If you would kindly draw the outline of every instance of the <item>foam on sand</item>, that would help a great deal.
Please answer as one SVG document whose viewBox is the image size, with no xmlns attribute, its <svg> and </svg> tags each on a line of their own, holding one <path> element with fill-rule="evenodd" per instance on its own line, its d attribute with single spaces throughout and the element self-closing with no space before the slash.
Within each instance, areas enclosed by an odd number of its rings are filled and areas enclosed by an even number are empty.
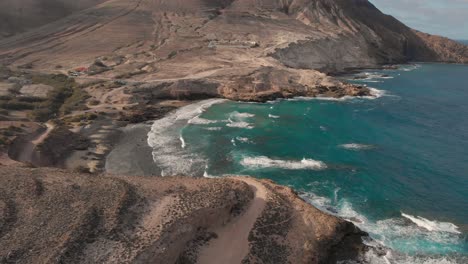
<svg viewBox="0 0 468 264">
<path fill-rule="evenodd" d="M 271 159 L 267 157 L 263 156 L 258 156 L 256 157 L 245 157 L 240 161 L 241 165 L 252 168 L 278 168 L 292 170 L 322 170 L 327 168 L 327 165 L 325 163 L 311 159 L 303 159 L 299 161 L 293 160 L 285 160 Z"/>
<path fill-rule="evenodd" d="M 408 219 L 415 224 L 420 227 L 432 232 L 445 232 L 457 234 L 461 234 L 461 232 L 459 231 L 457 226 L 453 224 L 448 222 L 444 222 L 432 221 L 419 216 L 413 216 L 403 213 L 400 214 L 405 218 Z"/>
</svg>

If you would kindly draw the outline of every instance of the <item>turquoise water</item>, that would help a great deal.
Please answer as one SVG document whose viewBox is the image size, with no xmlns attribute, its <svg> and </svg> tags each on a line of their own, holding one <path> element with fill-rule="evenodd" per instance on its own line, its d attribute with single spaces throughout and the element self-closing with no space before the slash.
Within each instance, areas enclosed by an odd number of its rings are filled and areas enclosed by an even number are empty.
<svg viewBox="0 0 468 264">
<path fill-rule="evenodd" d="M 394 250 L 393 257 L 395 263 L 468 263 L 468 74 L 468 66 L 435 64 L 423 64 L 414 66 L 405 66 L 399 70 L 369 71 L 363 80 L 352 80 L 382 90 L 383 96 L 374 99 L 364 98 L 341 100 L 285 100 L 263 104 L 226 102 L 213 105 L 179 127 L 183 151 L 188 158 L 171 164 L 191 163 L 186 168 L 199 168 L 196 173 L 220 177 L 229 174 L 251 175 L 260 178 L 267 178 L 296 189 L 305 199 L 323 210 L 350 220 L 369 233 L 377 241 Z"/>
</svg>

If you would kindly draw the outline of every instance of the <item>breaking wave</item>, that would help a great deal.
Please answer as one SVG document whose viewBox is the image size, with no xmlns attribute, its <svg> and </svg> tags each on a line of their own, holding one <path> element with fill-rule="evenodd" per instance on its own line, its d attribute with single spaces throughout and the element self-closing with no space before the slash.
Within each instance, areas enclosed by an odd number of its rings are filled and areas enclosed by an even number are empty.
<svg viewBox="0 0 468 264">
<path fill-rule="evenodd" d="M 218 123 L 218 121 L 214 120 L 210 120 L 203 118 L 202 118 L 198 115 L 192 118 L 187 122 L 190 124 L 200 125 L 213 124 Z"/>
<path fill-rule="evenodd" d="M 152 126 L 151 130 L 148 134 L 147 144 L 152 148 L 153 160 L 162 172 L 163 176 L 182 175 L 186 175 L 193 176 L 202 175 L 206 162 L 204 158 L 199 155 L 194 154 L 187 150 L 187 145 L 181 133 L 182 128 L 187 125 L 187 123 L 202 114 L 206 109 L 215 104 L 226 101 L 222 99 L 210 99 L 194 104 L 188 105 L 179 109 L 175 112 L 162 119 L 155 121 Z"/>
<path fill-rule="evenodd" d="M 263 156 L 256 157 L 244 157 L 240 162 L 244 167 L 257 168 L 278 168 L 292 170 L 322 170 L 327 168 L 327 166 L 324 162 L 311 159 L 303 159 L 299 161 L 293 160 L 283 160 L 273 159 Z"/>
<path fill-rule="evenodd" d="M 420 217 L 416 217 L 402 213 L 400 217 L 396 217 L 379 220 L 373 220 L 368 218 L 354 209 L 351 203 L 345 199 L 337 199 L 336 192 L 340 189 L 335 189 L 333 200 L 326 197 L 319 196 L 311 192 L 302 193 L 301 197 L 313 205 L 321 210 L 352 222 L 361 229 L 369 233 L 375 243 L 388 247 L 401 253 L 396 253 L 392 251 L 393 255 L 386 258 L 392 263 L 439 263 L 430 261 L 449 261 L 440 263 L 465 263 L 467 262 L 459 262 L 459 258 L 452 259 L 437 257 L 429 257 L 423 252 L 431 252 L 431 254 L 455 254 L 460 251 L 464 246 L 464 239 L 459 231 L 457 226 L 451 223 L 434 221 Z M 379 261 L 386 261 L 380 256 L 369 263 L 388 263 Z M 415 254 L 425 254 L 425 257 L 409 257 Z"/>
<path fill-rule="evenodd" d="M 429 231 L 440 232 L 447 232 L 457 234 L 461 234 L 460 230 L 459 232 L 457 226 L 453 224 L 448 222 L 444 222 L 432 221 L 419 216 L 412 216 L 404 213 L 400 213 L 403 217 L 408 219 L 416 225 Z"/>
<path fill-rule="evenodd" d="M 235 111 L 230 114 L 230 117 L 233 118 L 240 119 L 251 118 L 255 117 L 255 115 L 250 113 L 242 113 Z"/>
<path fill-rule="evenodd" d="M 355 99 L 365 99 L 372 100 L 380 98 L 384 96 L 389 96 L 386 90 L 381 90 L 374 88 L 370 87 L 366 87 L 370 90 L 370 95 L 368 96 L 344 96 L 339 98 L 331 97 L 320 96 L 314 97 L 296 97 L 291 99 L 287 99 L 287 100 L 292 101 L 305 101 L 314 100 L 331 101 L 335 101 L 339 102 L 352 100 Z"/>
<path fill-rule="evenodd" d="M 241 121 L 237 122 L 230 120 L 229 119 L 229 123 L 226 126 L 234 128 L 238 128 L 253 129 L 254 127 L 254 126 L 247 122 Z"/>
</svg>

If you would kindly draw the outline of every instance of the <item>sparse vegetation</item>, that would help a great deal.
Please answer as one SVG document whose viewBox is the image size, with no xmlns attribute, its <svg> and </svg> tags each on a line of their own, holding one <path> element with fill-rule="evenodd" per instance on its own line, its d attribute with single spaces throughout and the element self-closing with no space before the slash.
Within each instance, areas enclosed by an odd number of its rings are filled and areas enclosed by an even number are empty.
<svg viewBox="0 0 468 264">
<path fill-rule="evenodd" d="M 10 142 L 8 138 L 5 137 L 0 135 L 0 148 L 4 147 L 8 145 L 9 145 Z"/>
<path fill-rule="evenodd" d="M 90 121 L 94 120 L 98 118 L 98 115 L 94 113 L 84 113 L 86 114 L 82 114 L 68 117 L 64 118 L 65 123 L 66 122 L 73 123 L 84 121 Z"/>
<path fill-rule="evenodd" d="M 90 168 L 83 166 L 79 166 L 75 168 L 74 171 L 76 173 L 92 174 L 91 173 L 91 172 Z"/>
<path fill-rule="evenodd" d="M 27 115 L 37 121 L 44 122 L 62 115 L 71 113 L 72 111 L 81 110 L 86 110 L 85 100 L 89 98 L 89 96 L 83 88 L 85 87 L 76 84 L 74 80 L 62 74 L 52 75 L 42 74 L 40 75 L 32 75 L 31 80 L 33 84 L 45 84 L 53 87 L 54 89 L 47 94 L 47 98 L 41 98 L 30 96 L 14 96 L 18 94 L 21 87 L 19 84 L 10 91 L 13 95 L 5 96 L 0 97 L 0 109 L 7 110 L 33 110 Z"/>
<path fill-rule="evenodd" d="M 179 53 L 177 51 L 173 51 L 168 55 L 168 59 L 171 59 L 177 55 Z"/>
<path fill-rule="evenodd" d="M 143 74 L 148 72 L 144 71 L 145 70 L 136 70 L 138 71 L 129 72 L 117 75 L 116 77 L 115 75 L 115 78 L 120 79 L 127 79 L 137 75 Z"/>
<path fill-rule="evenodd" d="M 91 100 L 89 103 L 89 105 L 94 106 L 101 104 L 100 103 L 100 101 L 95 99 Z"/>
<path fill-rule="evenodd" d="M 16 99 L 11 99 L 13 100 L 4 101 L 0 101 L 0 108 L 6 110 L 31 110 L 35 108 L 35 105 L 32 103 L 26 102 L 22 102 Z"/>
</svg>

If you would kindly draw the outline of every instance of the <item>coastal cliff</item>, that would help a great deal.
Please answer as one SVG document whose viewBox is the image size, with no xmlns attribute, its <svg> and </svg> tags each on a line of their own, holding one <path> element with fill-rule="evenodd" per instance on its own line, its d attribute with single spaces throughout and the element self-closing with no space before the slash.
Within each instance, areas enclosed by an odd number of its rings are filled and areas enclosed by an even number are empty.
<svg viewBox="0 0 468 264">
<path fill-rule="evenodd" d="M 332 263 L 345 259 L 357 259 L 366 249 L 361 240 L 366 234 L 358 230 L 353 224 L 322 212 L 303 201 L 289 188 L 276 185 L 272 182 L 239 177 L 216 179 L 166 177 L 160 178 L 121 177 L 117 176 L 93 176 L 54 169 L 40 169 L 0 167 L 0 261 L 7 263 L 158 263 L 232 263 L 238 260 L 244 263 Z M 235 229 L 235 236 L 230 232 Z"/>
</svg>

